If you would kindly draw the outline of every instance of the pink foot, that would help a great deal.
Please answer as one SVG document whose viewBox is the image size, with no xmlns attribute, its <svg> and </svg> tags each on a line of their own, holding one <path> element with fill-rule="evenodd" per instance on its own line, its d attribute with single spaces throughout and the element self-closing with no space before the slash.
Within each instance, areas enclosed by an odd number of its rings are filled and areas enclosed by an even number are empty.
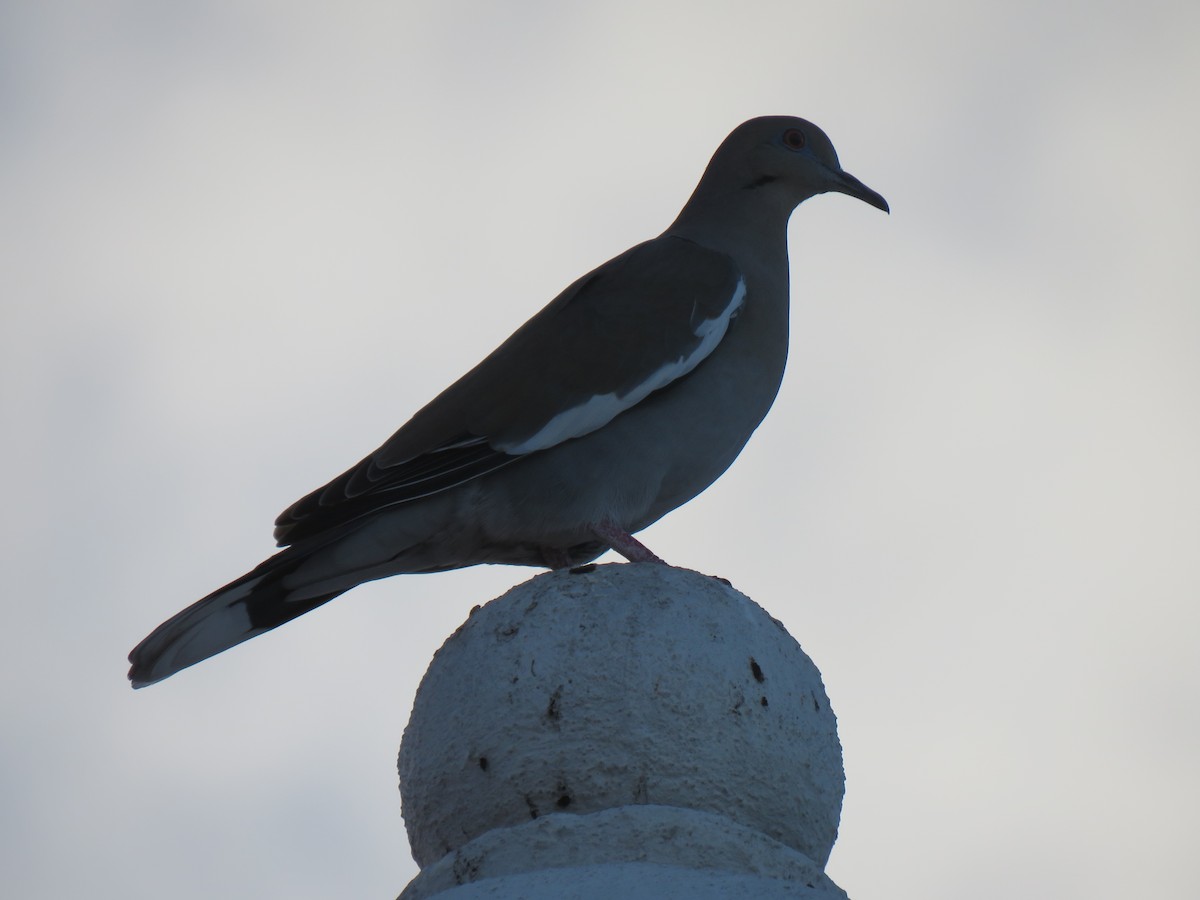
<svg viewBox="0 0 1200 900">
<path fill-rule="evenodd" d="M 668 564 L 630 534 L 609 521 L 604 521 L 590 528 L 596 536 L 600 538 L 619 554 L 631 562 L 648 562 L 664 565 Z"/>
</svg>

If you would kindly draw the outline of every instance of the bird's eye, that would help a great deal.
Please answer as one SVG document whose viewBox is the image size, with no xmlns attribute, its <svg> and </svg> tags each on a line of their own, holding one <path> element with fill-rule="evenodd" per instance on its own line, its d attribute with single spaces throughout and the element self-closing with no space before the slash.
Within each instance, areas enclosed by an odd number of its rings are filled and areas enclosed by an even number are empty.
<svg viewBox="0 0 1200 900">
<path fill-rule="evenodd" d="M 799 150 L 804 148 L 806 144 L 806 137 L 803 131 L 793 128 L 784 132 L 782 138 L 784 145 L 788 148 L 794 150 Z"/>
</svg>

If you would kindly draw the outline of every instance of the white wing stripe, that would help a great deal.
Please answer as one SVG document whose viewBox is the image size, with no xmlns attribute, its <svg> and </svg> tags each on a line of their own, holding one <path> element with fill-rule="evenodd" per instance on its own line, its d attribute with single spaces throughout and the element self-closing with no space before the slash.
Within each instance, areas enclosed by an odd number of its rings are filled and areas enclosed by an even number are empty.
<svg viewBox="0 0 1200 900">
<path fill-rule="evenodd" d="M 585 435 L 604 426 L 621 413 L 637 404 L 650 394 L 690 372 L 713 351 L 725 335 L 732 320 L 744 305 L 746 290 L 744 279 L 740 277 L 728 304 L 716 318 L 702 320 L 692 332 L 701 340 L 690 354 L 665 363 L 644 381 L 623 396 L 612 393 L 591 396 L 587 401 L 557 414 L 532 436 L 518 443 L 496 444 L 497 449 L 510 454 L 522 454 L 548 448 L 564 441 Z"/>
</svg>

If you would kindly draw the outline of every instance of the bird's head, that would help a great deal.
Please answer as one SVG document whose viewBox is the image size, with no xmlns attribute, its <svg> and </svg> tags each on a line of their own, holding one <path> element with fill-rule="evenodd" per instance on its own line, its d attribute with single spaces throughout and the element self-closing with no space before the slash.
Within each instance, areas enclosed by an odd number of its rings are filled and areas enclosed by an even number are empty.
<svg viewBox="0 0 1200 900">
<path fill-rule="evenodd" d="M 882 196 L 842 169 L 832 142 L 820 128 L 807 120 L 794 117 L 776 116 L 752 119 L 735 129 L 717 151 L 714 162 L 723 157 L 722 163 L 742 172 L 742 189 L 751 190 L 777 182 L 790 189 L 798 202 L 820 193 L 839 192 L 856 198 L 886 212 L 891 210 Z"/>
<path fill-rule="evenodd" d="M 784 222 L 794 208 L 806 199 L 821 193 L 836 192 L 857 198 L 887 213 L 891 210 L 882 196 L 842 169 L 831 141 L 821 129 L 809 121 L 795 117 L 771 116 L 752 119 L 737 127 L 717 149 L 692 197 L 676 224 L 697 223 L 714 217 L 765 218 L 774 220 L 780 214 Z"/>
</svg>

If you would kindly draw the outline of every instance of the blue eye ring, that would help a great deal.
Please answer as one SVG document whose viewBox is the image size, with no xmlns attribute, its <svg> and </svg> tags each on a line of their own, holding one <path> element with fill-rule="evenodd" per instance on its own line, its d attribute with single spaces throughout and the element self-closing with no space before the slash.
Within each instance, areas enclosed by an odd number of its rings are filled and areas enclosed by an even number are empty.
<svg viewBox="0 0 1200 900">
<path fill-rule="evenodd" d="M 782 136 L 782 141 L 785 147 L 791 150 L 798 151 L 803 149 L 806 145 L 807 140 L 804 132 L 796 128 L 792 128 L 785 131 Z"/>
</svg>

